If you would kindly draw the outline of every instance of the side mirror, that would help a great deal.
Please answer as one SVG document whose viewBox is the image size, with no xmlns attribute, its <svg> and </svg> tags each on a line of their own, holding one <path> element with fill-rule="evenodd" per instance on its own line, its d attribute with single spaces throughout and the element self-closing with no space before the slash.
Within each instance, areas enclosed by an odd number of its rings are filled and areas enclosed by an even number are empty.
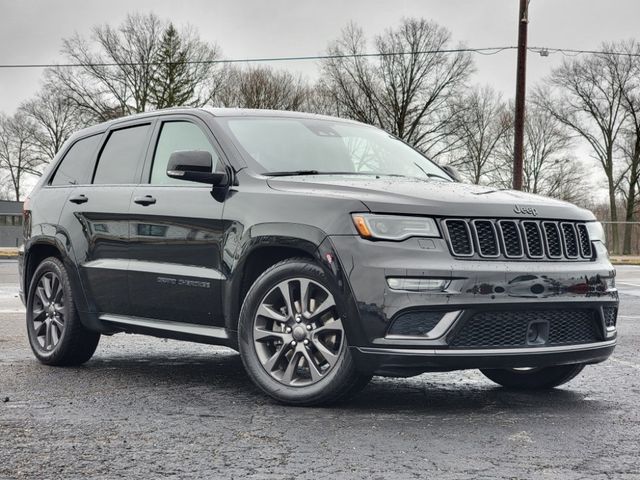
<svg viewBox="0 0 640 480">
<path fill-rule="evenodd" d="M 170 156 L 167 167 L 167 176 L 178 179 L 210 184 L 214 186 L 224 186 L 228 181 L 228 177 L 227 173 L 212 172 L 213 161 L 211 153 L 206 151 L 193 150 L 187 151 L 179 151 L 173 152 Z"/>
<path fill-rule="evenodd" d="M 455 167 L 448 165 L 441 167 L 443 170 L 457 182 L 461 183 L 464 181 L 463 180 L 459 172 Z"/>
</svg>

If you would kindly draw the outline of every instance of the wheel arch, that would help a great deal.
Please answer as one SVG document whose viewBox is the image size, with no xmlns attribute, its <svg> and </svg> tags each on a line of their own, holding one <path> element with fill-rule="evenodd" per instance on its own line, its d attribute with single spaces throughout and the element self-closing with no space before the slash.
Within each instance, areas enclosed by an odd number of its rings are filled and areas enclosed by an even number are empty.
<svg viewBox="0 0 640 480">
<path fill-rule="evenodd" d="M 316 227 L 303 228 L 306 226 L 287 224 L 272 224 L 268 232 L 261 228 L 252 232 L 247 232 L 236 254 L 237 259 L 231 272 L 223 294 L 223 304 L 225 319 L 225 327 L 232 332 L 236 332 L 241 307 L 249 288 L 259 276 L 271 266 L 288 258 L 304 258 L 315 261 L 336 283 L 339 290 L 347 302 L 345 315 L 347 322 L 345 326 L 348 336 L 358 344 L 365 334 L 355 320 L 360 315 L 345 271 L 329 237 Z"/>
<path fill-rule="evenodd" d="M 24 268 L 23 287 L 26 295 L 33 275 L 39 264 L 45 259 L 49 257 L 55 257 L 64 262 L 63 250 L 55 239 L 41 238 L 30 243 L 24 254 Z"/>
<path fill-rule="evenodd" d="M 235 261 L 230 273 L 229 280 L 224 288 L 223 300 L 226 328 L 233 331 L 237 330 L 237 324 L 241 307 L 248 290 L 258 277 L 271 266 L 289 258 L 303 258 L 318 261 L 319 257 L 318 249 L 327 236 L 323 231 L 316 227 L 306 225 L 282 223 L 257 224 L 246 231 L 236 252 Z"/>
<path fill-rule="evenodd" d="M 31 238 L 24 250 L 24 260 L 22 286 L 24 292 L 25 302 L 28 300 L 29 287 L 33 276 L 39 264 L 45 259 L 51 257 L 58 258 L 64 265 L 67 271 L 75 296 L 76 308 L 81 312 L 87 311 L 87 304 L 85 296 L 78 273 L 74 259 L 69 256 L 69 252 L 60 239 L 53 237 L 43 237 Z"/>
</svg>

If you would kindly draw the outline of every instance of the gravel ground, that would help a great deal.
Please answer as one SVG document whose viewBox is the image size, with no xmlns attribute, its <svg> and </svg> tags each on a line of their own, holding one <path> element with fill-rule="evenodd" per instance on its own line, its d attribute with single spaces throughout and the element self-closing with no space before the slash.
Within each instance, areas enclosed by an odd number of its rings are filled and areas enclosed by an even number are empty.
<svg viewBox="0 0 640 480">
<path fill-rule="evenodd" d="M 567 386 L 547 393 L 515 393 L 496 387 L 476 371 L 430 374 L 408 379 L 376 379 L 350 403 L 331 408 L 294 408 L 274 404 L 251 385 L 235 352 L 221 348 L 129 335 L 104 336 L 95 357 L 82 368 L 51 368 L 36 363 L 27 345 L 22 308 L 15 296 L 15 262 L 0 262 L 0 478 L 58 479 L 93 478 L 199 478 L 298 479 L 339 478 L 394 479 L 415 478 L 640 479 L 640 471 L 640 285 L 640 267 L 624 267 L 619 345 L 610 361 L 588 368 Z"/>
</svg>

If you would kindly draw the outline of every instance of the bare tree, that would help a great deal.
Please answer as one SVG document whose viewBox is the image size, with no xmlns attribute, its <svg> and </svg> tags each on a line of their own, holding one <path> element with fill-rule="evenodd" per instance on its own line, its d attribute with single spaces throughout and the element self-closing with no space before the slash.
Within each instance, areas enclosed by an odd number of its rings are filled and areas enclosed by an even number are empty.
<svg viewBox="0 0 640 480">
<path fill-rule="evenodd" d="M 422 19 L 404 19 L 398 28 L 388 30 L 375 38 L 374 43 L 379 56 L 374 59 L 364 56 L 367 51 L 367 42 L 361 29 L 354 24 L 349 25 L 342 31 L 342 37 L 330 45 L 327 53 L 332 57 L 322 62 L 323 83 L 337 105 L 338 114 L 379 126 L 417 147 L 434 158 L 447 151 L 450 144 L 442 141 L 448 136 L 452 118 L 457 114 L 452 108 L 452 100 L 459 92 L 474 69 L 469 53 L 445 53 L 440 51 L 451 46 L 451 35 L 449 31 L 435 23 Z"/>
<path fill-rule="evenodd" d="M 621 42 L 611 47 L 628 55 L 620 55 L 615 58 L 615 64 L 622 100 L 622 106 L 626 114 L 618 146 L 623 158 L 622 166 L 618 174 L 617 187 L 624 202 L 624 219 L 626 223 L 624 229 L 622 250 L 623 254 L 630 254 L 632 245 L 633 222 L 635 218 L 635 212 L 638 201 L 640 176 L 640 57 L 640 44 L 634 40 Z"/>
<path fill-rule="evenodd" d="M 226 107 L 257 108 L 287 110 L 300 110 L 305 103 L 309 92 L 309 87 L 303 79 L 283 70 L 274 70 L 268 67 L 255 67 L 246 69 L 235 68 L 229 69 L 226 85 L 217 102 Z"/>
<path fill-rule="evenodd" d="M 535 101 L 587 142 L 591 147 L 594 156 L 600 164 L 606 176 L 609 195 L 610 216 L 612 221 L 617 221 L 616 194 L 619 180 L 616 175 L 616 145 L 627 116 L 627 112 L 624 107 L 624 93 L 631 76 L 631 71 L 625 69 L 621 62 L 622 57 L 612 53 L 621 48 L 625 48 L 625 44 L 603 44 L 603 54 L 594 54 L 570 60 L 565 60 L 561 66 L 554 70 L 547 83 L 559 93 L 553 96 L 550 90 L 538 90 Z M 614 248 L 619 244 L 617 232 L 614 228 L 612 237 Z"/>
<path fill-rule="evenodd" d="M 523 177 L 523 190 L 581 204 L 587 203 L 589 195 L 584 168 L 570 153 L 572 141 L 567 128 L 549 112 L 543 108 L 533 104 L 528 107 L 525 126 Z M 489 173 L 490 183 L 505 188 L 511 188 L 512 183 L 514 150 L 513 130 L 509 128 L 502 137 L 496 149 L 493 167 Z M 513 124 L 513 109 L 509 108 L 509 125 Z"/>
<path fill-rule="evenodd" d="M 85 121 L 81 112 L 54 83 L 48 82 L 33 98 L 23 103 L 18 110 L 30 120 L 29 125 L 34 127 L 32 142 L 35 148 L 34 154 L 39 157 L 40 163 L 48 163 L 57 153 L 73 132 L 85 126 Z"/>
<path fill-rule="evenodd" d="M 77 106 L 100 121 L 119 116 L 169 106 L 166 95 L 158 93 L 173 87 L 166 83 L 172 80 L 167 68 L 181 69 L 180 75 L 174 76 L 173 81 L 189 82 L 191 96 L 187 99 L 181 96 L 180 100 L 189 105 L 200 105 L 208 103 L 213 96 L 218 85 L 220 67 L 208 62 L 220 58 L 217 46 L 209 46 L 202 42 L 193 31 L 188 29 L 180 34 L 154 14 L 142 15 L 136 14 L 127 16 L 124 22 L 116 27 L 106 25 L 94 27 L 90 41 L 77 35 L 63 41 L 63 52 L 69 62 L 82 65 L 76 68 L 59 68 L 51 70 L 51 75 L 64 87 L 70 98 Z"/>
<path fill-rule="evenodd" d="M 305 101 L 301 108 L 302 111 L 326 115 L 339 116 L 339 110 L 332 93 L 321 80 L 307 89 Z"/>
<path fill-rule="evenodd" d="M 454 101 L 455 109 L 458 113 L 454 120 L 450 141 L 459 147 L 453 150 L 449 164 L 455 167 L 473 183 L 479 184 L 494 165 L 493 161 L 497 147 L 504 136 L 512 126 L 512 116 L 507 112 L 499 94 L 489 86 L 481 88 L 476 87 Z"/>
<path fill-rule="evenodd" d="M 36 154 L 33 139 L 35 124 L 23 113 L 19 112 L 11 118 L 0 113 L 0 170 L 5 174 L 9 181 L 14 199 L 19 201 L 22 197 L 24 179 L 30 175 L 41 176 L 40 167 L 43 160 Z"/>
</svg>

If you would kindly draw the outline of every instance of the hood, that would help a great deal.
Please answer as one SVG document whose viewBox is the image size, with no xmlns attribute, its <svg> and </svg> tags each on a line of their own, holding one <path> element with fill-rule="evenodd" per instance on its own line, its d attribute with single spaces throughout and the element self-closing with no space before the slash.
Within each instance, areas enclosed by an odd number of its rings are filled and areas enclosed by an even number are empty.
<svg viewBox="0 0 640 480">
<path fill-rule="evenodd" d="M 377 213 L 387 213 L 461 217 L 535 218 L 544 219 L 591 220 L 595 218 L 591 212 L 563 201 L 524 192 L 467 184 L 385 176 L 378 176 L 340 175 L 315 175 L 269 178 L 268 183 L 272 189 L 294 193 L 359 200 L 371 211 Z"/>
</svg>

